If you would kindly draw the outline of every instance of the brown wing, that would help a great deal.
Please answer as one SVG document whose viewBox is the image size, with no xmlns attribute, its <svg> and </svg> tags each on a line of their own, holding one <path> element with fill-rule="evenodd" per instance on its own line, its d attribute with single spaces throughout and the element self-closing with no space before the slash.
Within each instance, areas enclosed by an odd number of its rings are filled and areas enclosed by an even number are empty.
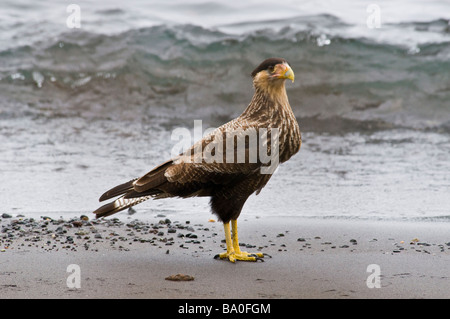
<svg viewBox="0 0 450 319">
<path fill-rule="evenodd" d="M 143 176 L 112 188 L 100 197 L 101 201 L 117 196 L 124 195 L 115 201 L 105 205 L 94 212 L 98 217 L 107 216 L 140 203 L 145 200 L 152 198 L 206 196 L 211 196 L 215 189 L 221 185 L 235 184 L 239 181 L 255 174 L 259 175 L 261 164 L 257 157 L 250 157 L 257 147 L 250 140 L 257 132 L 255 128 L 247 123 L 245 127 L 237 119 L 220 127 L 210 134 L 193 145 L 189 150 L 175 158 L 161 164 Z M 230 135 L 235 143 L 228 144 Z M 265 184 L 253 190 L 260 190 Z"/>
</svg>

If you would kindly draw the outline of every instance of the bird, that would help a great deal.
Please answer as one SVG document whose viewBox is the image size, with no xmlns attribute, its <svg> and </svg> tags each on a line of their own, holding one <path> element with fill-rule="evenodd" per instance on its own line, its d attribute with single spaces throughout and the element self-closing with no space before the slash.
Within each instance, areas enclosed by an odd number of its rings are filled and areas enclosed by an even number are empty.
<svg viewBox="0 0 450 319">
<path fill-rule="evenodd" d="M 259 194 L 269 181 L 277 167 L 288 160 L 299 151 L 302 143 L 299 125 L 289 103 L 285 85 L 286 80 L 294 81 L 294 72 L 286 59 L 272 57 L 265 60 L 256 67 L 251 74 L 254 92 L 252 99 L 241 115 L 219 127 L 193 144 L 190 148 L 155 167 L 144 175 L 110 189 L 99 198 L 99 202 L 117 198 L 94 211 L 96 218 L 106 217 L 151 199 L 167 198 L 210 197 L 210 206 L 212 211 L 223 224 L 227 251 L 215 255 L 215 259 L 224 259 L 232 262 L 264 260 L 264 252 L 251 253 L 240 250 L 237 226 L 237 220 L 247 199 L 254 193 Z"/>
</svg>

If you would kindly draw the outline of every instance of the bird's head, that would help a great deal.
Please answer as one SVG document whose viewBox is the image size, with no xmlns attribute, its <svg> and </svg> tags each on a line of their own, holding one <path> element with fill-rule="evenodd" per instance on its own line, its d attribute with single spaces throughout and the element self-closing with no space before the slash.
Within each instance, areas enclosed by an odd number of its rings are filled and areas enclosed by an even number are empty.
<svg viewBox="0 0 450 319">
<path fill-rule="evenodd" d="M 281 58 L 270 58 L 263 61 L 252 73 L 253 82 L 255 87 L 268 90 L 284 87 L 284 83 L 286 79 L 290 79 L 294 83 L 294 73 L 289 64 L 285 59 Z"/>
</svg>

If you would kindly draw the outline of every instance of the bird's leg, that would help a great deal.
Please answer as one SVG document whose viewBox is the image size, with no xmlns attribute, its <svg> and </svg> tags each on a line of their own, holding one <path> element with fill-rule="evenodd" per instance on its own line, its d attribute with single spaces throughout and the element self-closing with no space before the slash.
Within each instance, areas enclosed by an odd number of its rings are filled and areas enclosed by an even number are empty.
<svg viewBox="0 0 450 319">
<path fill-rule="evenodd" d="M 215 258 L 227 259 L 232 262 L 235 262 L 236 260 L 249 261 L 255 261 L 259 260 L 264 257 L 264 253 L 250 253 L 241 251 L 239 245 L 237 229 L 237 220 L 232 220 L 231 223 L 232 231 L 231 235 L 230 228 L 230 223 L 224 223 L 224 229 L 227 248 L 227 252 L 224 252 L 215 256 Z"/>
<path fill-rule="evenodd" d="M 230 229 L 230 223 L 228 222 L 224 224 L 224 230 L 226 243 L 227 247 L 227 251 L 219 254 L 213 258 L 228 259 L 232 262 L 235 262 L 234 254 L 234 250 L 232 240 Z"/>
<path fill-rule="evenodd" d="M 233 250 L 234 248 L 235 257 L 237 260 L 256 261 L 260 258 L 261 258 L 265 257 L 263 253 L 250 253 L 243 251 L 240 250 L 239 242 L 238 237 L 237 223 L 237 219 L 233 219 L 235 220 L 231 220 L 232 234 Z"/>
</svg>

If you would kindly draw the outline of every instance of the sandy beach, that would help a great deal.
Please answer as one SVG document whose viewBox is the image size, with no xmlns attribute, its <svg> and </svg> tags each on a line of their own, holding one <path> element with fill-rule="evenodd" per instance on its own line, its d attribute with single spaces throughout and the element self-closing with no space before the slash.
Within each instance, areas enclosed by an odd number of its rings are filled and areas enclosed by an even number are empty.
<svg viewBox="0 0 450 319">
<path fill-rule="evenodd" d="M 287 300 L 303 311 L 296 299 L 450 299 L 450 1 L 354 1 L 350 0 L 282 1 L 199 0 L 145 1 L 7 1 L 0 2 L 0 299 L 37 298 L 76 299 L 152 299 L 158 306 L 144 308 L 163 316 L 158 301 L 255 300 Z M 237 211 L 236 198 L 250 192 L 240 179 L 251 177 L 249 185 L 263 186 L 250 176 L 257 168 L 215 169 L 211 166 L 179 178 L 160 165 L 184 151 L 214 129 L 242 115 L 246 115 L 228 125 L 237 132 L 246 127 L 280 129 L 279 152 L 270 151 L 271 163 L 282 163 L 259 195 L 248 198 L 238 221 L 241 250 L 265 253 L 263 261 L 234 263 L 213 258 L 225 250 L 223 224 L 213 220 L 209 198 L 196 195 L 218 195 L 235 200 L 229 207 Z M 122 187 L 127 194 L 120 206 L 142 191 L 141 195 L 161 197 L 98 221 L 91 212 L 100 207 L 99 198 L 107 190 L 140 177 L 159 166 L 154 185 Z M 300 152 L 285 161 L 299 147 L 295 121 L 299 123 L 302 142 Z M 31 307 L 34 316 L 61 309 Z M 180 195 L 193 197 L 182 201 L 163 197 Z M 171 182 L 179 189 L 192 186 L 192 190 L 169 191 Z M 179 274 L 187 280 L 171 281 Z M 269 57 L 283 58 L 265 64 Z M 227 187 L 239 189 L 236 197 Z"/>
<path fill-rule="evenodd" d="M 224 249 L 222 224 L 203 218 L 176 221 L 163 217 L 150 218 L 144 221 L 122 215 L 121 219 L 97 220 L 70 219 L 13 217 L 1 219 L 0 298 L 184 298 L 193 299 L 262 298 L 266 299 L 293 298 L 450 298 L 450 249 L 449 224 L 437 222 L 409 222 L 365 221 L 310 219 L 289 217 L 285 218 L 241 218 L 239 225 L 241 246 L 248 251 L 260 251 L 267 254 L 263 262 L 238 262 L 234 264 L 212 258 Z M 165 278 L 178 273 L 195 277 L 190 281 L 170 281 Z M 74 271 L 72 264 L 78 267 L 79 288 L 74 287 Z M 375 286 L 377 275 L 379 288 Z"/>
</svg>

